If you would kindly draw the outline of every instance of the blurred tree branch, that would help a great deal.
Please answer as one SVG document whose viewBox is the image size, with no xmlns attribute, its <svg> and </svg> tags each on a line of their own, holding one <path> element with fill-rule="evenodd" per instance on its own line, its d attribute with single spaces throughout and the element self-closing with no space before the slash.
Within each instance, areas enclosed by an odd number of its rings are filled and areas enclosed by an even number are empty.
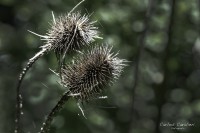
<svg viewBox="0 0 200 133">
<path fill-rule="evenodd" d="M 135 79 L 132 91 L 132 101 L 130 122 L 128 123 L 130 124 L 129 127 L 129 132 L 131 133 L 132 128 L 131 124 L 132 126 L 134 116 L 136 112 L 135 113 L 134 105 L 135 91 L 138 85 L 139 77 L 140 69 L 139 71 L 141 57 L 144 49 L 145 43 L 145 39 L 147 35 L 147 33 L 149 29 L 149 25 L 150 19 L 152 15 L 154 4 L 154 0 L 149 0 L 148 3 L 146 12 L 144 20 L 144 29 L 141 34 L 141 36 L 139 42 L 138 52 L 137 54 L 135 66 L 134 71 L 135 71 L 134 76 L 134 81 Z"/>
<path fill-rule="evenodd" d="M 168 39 L 167 39 L 165 51 L 164 55 L 163 64 L 162 62 L 163 66 L 164 78 L 162 84 L 155 88 L 156 99 L 158 110 L 158 114 L 156 122 L 156 133 L 161 133 L 160 128 L 160 123 L 162 119 L 162 108 L 165 102 L 165 95 L 167 91 L 168 89 L 169 91 L 169 82 L 168 84 L 169 79 L 169 75 L 170 71 L 168 67 L 168 61 L 170 57 L 171 53 L 173 36 L 173 30 L 175 19 L 175 4 L 176 0 L 171 0 L 170 3 L 170 5 L 171 9 L 168 23 L 168 27 L 166 32 L 167 32 Z"/>
</svg>

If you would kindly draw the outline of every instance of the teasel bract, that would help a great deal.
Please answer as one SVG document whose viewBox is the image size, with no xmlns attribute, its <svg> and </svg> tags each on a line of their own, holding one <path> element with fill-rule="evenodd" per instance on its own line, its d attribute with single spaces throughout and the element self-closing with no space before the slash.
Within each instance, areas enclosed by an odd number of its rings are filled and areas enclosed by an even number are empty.
<svg viewBox="0 0 200 133">
<path fill-rule="evenodd" d="M 19 128 L 19 122 L 21 110 L 22 100 L 21 101 L 20 89 L 23 79 L 30 68 L 36 61 L 46 53 L 51 52 L 49 51 L 54 51 L 58 60 L 59 64 L 59 67 L 61 67 L 64 61 L 66 54 L 68 54 L 74 51 L 79 50 L 86 45 L 88 45 L 92 43 L 96 38 L 100 38 L 99 35 L 98 28 L 93 24 L 97 21 L 90 21 L 89 19 L 90 15 L 85 15 L 81 16 L 80 12 L 76 12 L 74 13 L 72 12 L 74 8 L 69 13 L 65 15 L 61 15 L 60 17 L 56 18 L 55 19 L 54 15 L 52 11 L 53 21 L 51 25 L 51 27 L 46 34 L 47 35 L 40 35 L 34 32 L 30 31 L 28 32 L 34 33 L 32 34 L 39 36 L 42 40 L 46 41 L 44 45 L 40 47 L 41 49 L 38 53 L 34 54 L 36 55 L 30 59 L 29 60 L 27 64 L 19 76 L 17 87 L 17 100 L 18 102 L 16 106 L 17 106 L 17 110 L 16 119 L 15 121 L 17 126 L 16 127 L 15 131 L 18 132 Z M 78 5 L 82 2 L 85 0 L 83 0 Z"/>
<path fill-rule="evenodd" d="M 71 63 L 63 65 L 61 69 L 61 85 L 67 88 L 67 89 L 55 106 L 50 112 L 42 126 L 40 133 L 47 133 L 49 130 L 50 125 L 53 119 L 56 115 L 62 108 L 65 103 L 70 99 L 68 98 L 74 97 L 77 101 L 77 103 L 82 102 L 89 102 L 90 100 L 98 98 L 98 97 L 104 89 L 108 87 L 114 83 L 119 77 L 123 69 L 126 64 L 127 61 L 123 59 L 120 59 L 117 57 L 118 53 L 114 54 L 115 53 L 111 53 L 112 48 L 107 45 L 103 45 L 99 46 L 97 45 L 91 49 L 83 52 L 76 57 L 74 59 Z M 78 104 L 79 108 L 80 108 L 83 115 L 86 118 L 83 111 Z M 59 75 L 59 74 L 52 71 L 57 75 Z"/>
<path fill-rule="evenodd" d="M 119 77 L 125 65 L 126 60 L 117 58 L 118 53 L 114 54 L 115 53 L 111 53 L 112 47 L 102 44 L 104 45 L 98 46 L 98 45 L 94 47 L 90 50 L 84 52 L 78 57 L 75 58 L 73 62 L 69 65 L 64 65 L 61 70 L 61 84 L 66 87 L 69 88 L 70 93 L 74 96 L 74 98 L 80 101 L 88 101 L 98 96 L 104 88 L 108 87 L 114 83 Z"/>
</svg>

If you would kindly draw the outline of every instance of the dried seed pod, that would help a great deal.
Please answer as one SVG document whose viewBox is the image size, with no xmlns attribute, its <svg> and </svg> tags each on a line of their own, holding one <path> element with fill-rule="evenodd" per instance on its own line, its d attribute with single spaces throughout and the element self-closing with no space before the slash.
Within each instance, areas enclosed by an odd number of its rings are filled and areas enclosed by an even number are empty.
<svg viewBox="0 0 200 133">
<path fill-rule="evenodd" d="M 86 118 L 84 112 L 80 106 L 80 102 L 85 101 L 91 100 L 91 99 L 96 97 L 103 89 L 112 83 L 117 79 L 118 79 L 125 65 L 126 60 L 120 59 L 116 57 L 118 53 L 117 54 L 111 53 L 112 48 L 108 47 L 107 45 L 105 46 L 101 45 L 103 46 L 97 46 L 93 48 L 80 54 L 76 59 L 75 57 L 71 64 L 67 65 L 63 65 L 61 69 L 61 84 L 66 87 L 69 88 L 69 91 L 66 91 L 62 96 L 55 106 L 51 111 L 47 117 L 47 118 L 43 124 L 40 133 L 45 133 L 49 131 L 49 128 L 51 123 L 53 119 L 56 115 L 62 108 L 65 103 L 69 100 L 69 98 L 73 97 L 79 101 L 77 104 L 81 111 L 84 117 Z M 59 75 L 59 74 L 55 72 L 53 70 L 51 71 L 57 75 Z"/>
<path fill-rule="evenodd" d="M 100 38 L 98 35 L 97 27 L 94 26 L 95 21 L 90 22 L 89 20 L 89 16 L 87 15 L 80 16 L 82 15 L 78 12 L 76 13 L 72 13 L 67 15 L 63 15 L 61 16 L 57 19 L 55 19 L 54 23 L 49 31 L 48 30 L 47 37 L 43 37 L 44 40 L 46 40 L 46 45 L 42 46 L 43 49 L 47 49 L 48 51 L 53 50 L 54 50 L 58 58 L 59 59 L 60 59 L 60 55 L 64 56 L 66 53 L 67 52 L 71 52 L 75 50 L 79 50 L 81 48 L 85 45 L 87 45 L 94 41 L 95 38 Z"/>
<path fill-rule="evenodd" d="M 19 104 L 21 100 L 20 96 L 19 98 L 20 92 L 19 94 L 21 84 L 23 79 L 30 68 L 36 61 L 46 53 L 50 51 L 54 51 L 56 54 L 57 59 L 60 64 L 60 66 L 62 65 L 64 61 L 65 55 L 73 51 L 78 50 L 84 46 L 89 44 L 94 41 L 95 38 L 101 38 L 97 35 L 99 34 L 97 30 L 98 28 L 94 26 L 95 21 L 90 21 L 89 19 L 89 15 L 85 15 L 81 16 L 82 15 L 78 12 L 74 13 L 71 12 L 75 9 L 72 9 L 69 14 L 63 15 L 55 19 L 55 18 L 52 12 L 53 18 L 53 23 L 48 31 L 46 35 L 40 35 L 34 32 L 30 31 L 28 31 L 32 33 L 35 35 L 39 36 L 43 40 L 45 40 L 45 45 L 41 46 L 41 50 L 33 57 L 28 61 L 27 65 L 23 69 L 19 77 L 17 87 L 17 100 L 18 102 L 17 107 L 18 109 L 16 118 L 17 124 L 18 126 L 18 121 L 20 114 L 20 106 Z M 18 131 L 18 127 L 17 125 L 16 130 L 17 131 Z M 83 0 L 78 5 L 82 2 L 85 0 Z"/>
<path fill-rule="evenodd" d="M 78 100 L 85 101 L 91 100 L 90 99 L 95 97 L 106 87 L 110 85 L 117 79 L 119 78 L 121 72 L 125 65 L 125 63 L 124 65 L 125 60 L 117 58 L 117 54 L 111 53 L 111 48 L 106 45 L 107 46 L 101 45 L 103 46 L 97 46 L 92 49 L 92 50 L 82 53 L 79 57 L 75 58 L 71 65 L 64 65 L 61 70 L 61 78 L 62 76 L 61 82 L 64 86 L 69 88 L 70 93 Z"/>
<path fill-rule="evenodd" d="M 95 38 L 101 38 L 98 35 L 97 27 L 96 27 L 92 24 L 96 23 L 94 21 L 90 22 L 89 20 L 89 16 L 85 15 L 81 16 L 79 12 L 75 13 L 72 13 L 58 17 L 58 19 L 54 19 L 54 22 L 46 35 L 40 35 L 31 31 L 30 32 L 42 38 L 42 40 L 46 40 L 46 41 L 45 45 L 41 46 L 41 51 L 36 54 L 33 58 L 29 59 L 29 60 L 26 66 L 23 70 L 19 77 L 18 86 L 16 87 L 20 88 L 21 84 L 22 81 L 26 73 L 29 69 L 35 62 L 37 60 L 47 52 L 54 50 L 58 58 L 59 62 L 63 62 L 66 53 L 69 53 L 75 50 L 78 50 L 84 46 L 89 44 L 89 43 L 94 41 Z"/>
</svg>

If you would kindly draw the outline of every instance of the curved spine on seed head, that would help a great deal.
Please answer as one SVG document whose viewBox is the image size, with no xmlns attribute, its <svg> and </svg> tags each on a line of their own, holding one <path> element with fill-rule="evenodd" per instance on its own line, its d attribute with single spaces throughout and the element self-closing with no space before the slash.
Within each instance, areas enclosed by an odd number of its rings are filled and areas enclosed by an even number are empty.
<svg viewBox="0 0 200 133">
<path fill-rule="evenodd" d="M 69 88 L 69 90 L 74 97 L 78 100 L 83 101 L 87 101 L 95 97 L 100 94 L 102 90 L 110 85 L 116 81 L 119 77 L 125 65 L 126 60 L 117 58 L 118 52 L 117 54 L 111 53 L 112 48 L 104 45 L 100 46 L 97 46 L 88 51 L 82 53 L 79 57 L 75 58 L 73 62 L 69 65 L 64 65 L 61 70 L 61 82 L 64 86 Z"/>
</svg>

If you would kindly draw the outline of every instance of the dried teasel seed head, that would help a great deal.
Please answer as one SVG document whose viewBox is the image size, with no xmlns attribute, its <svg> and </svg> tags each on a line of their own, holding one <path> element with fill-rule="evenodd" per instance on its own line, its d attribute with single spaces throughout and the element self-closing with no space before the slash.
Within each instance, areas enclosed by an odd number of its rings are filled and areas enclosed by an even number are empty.
<svg viewBox="0 0 200 133">
<path fill-rule="evenodd" d="M 78 50 L 84 46 L 94 41 L 95 38 L 100 38 L 98 35 L 98 28 L 94 26 L 95 21 L 90 21 L 89 19 L 90 15 L 85 15 L 81 16 L 80 12 L 73 13 L 74 9 L 84 1 L 85 0 L 83 0 L 73 8 L 69 13 L 65 15 L 61 15 L 61 16 L 55 19 L 53 12 L 52 13 L 53 19 L 53 23 L 50 28 L 46 34 L 47 35 L 41 35 L 34 32 L 30 31 L 31 33 L 40 37 L 41 37 L 41 39 L 46 41 L 45 45 L 41 46 L 41 50 L 37 53 L 30 59 L 29 60 L 27 64 L 23 69 L 19 76 L 17 87 L 17 109 L 16 118 L 17 122 L 16 123 L 16 131 L 18 131 L 19 124 L 18 120 L 20 119 L 20 96 L 19 98 L 20 92 L 20 88 L 23 80 L 27 72 L 36 61 L 46 53 L 53 50 L 56 54 L 60 66 L 63 66 L 62 65 L 64 61 L 65 55 L 73 51 Z"/>
<path fill-rule="evenodd" d="M 94 49 L 82 53 L 79 57 L 75 58 L 73 62 L 69 65 L 64 65 L 61 70 L 61 82 L 64 86 L 69 88 L 70 93 L 78 100 L 85 101 L 91 100 L 90 99 L 95 97 L 100 94 L 101 91 L 106 87 L 110 85 L 117 79 L 118 79 L 125 65 L 126 60 L 117 58 L 117 54 L 111 53 L 112 48 L 104 45 L 101 46 L 97 46 L 93 48 Z"/>
<path fill-rule="evenodd" d="M 26 73 L 36 61 L 46 53 L 52 50 L 56 51 L 55 52 L 60 65 L 63 64 L 64 59 L 66 54 L 73 51 L 78 50 L 89 43 L 94 41 L 95 38 L 100 38 L 98 35 L 97 27 L 94 26 L 95 21 L 89 21 L 89 17 L 90 16 L 86 15 L 81 16 L 80 12 L 74 13 L 71 13 L 71 12 L 66 15 L 59 16 L 56 20 L 52 12 L 53 18 L 53 22 L 54 22 L 51 27 L 48 31 L 46 35 L 40 35 L 31 31 L 28 31 L 40 37 L 44 40 L 46 41 L 45 45 L 41 46 L 42 49 L 37 53 L 36 52 L 35 56 L 30 59 L 29 60 L 27 64 L 21 73 L 19 77 L 18 86 L 17 84 L 17 89 L 18 91 L 20 87 L 23 79 L 25 77 Z"/>
<path fill-rule="evenodd" d="M 94 39 L 97 38 L 101 38 L 98 36 L 99 32 L 97 30 L 99 29 L 93 25 L 97 21 L 90 21 L 89 19 L 89 15 L 85 15 L 81 16 L 80 12 L 75 12 L 77 13 L 71 13 L 64 15 L 62 15 L 57 18 L 52 22 L 54 22 L 51 26 L 51 27 L 48 31 L 45 38 L 42 39 L 46 40 L 46 43 L 42 48 L 50 50 L 54 50 L 57 56 L 57 57 L 64 56 L 65 56 L 65 54 L 75 50 L 79 50 L 81 48 L 85 45 L 87 45 L 96 40 Z"/>
<path fill-rule="evenodd" d="M 16 117 L 16 123 L 15 131 L 18 132 L 20 127 L 19 125 L 21 109 L 20 107 L 21 101 L 20 88 L 23 80 L 27 72 L 36 61 L 46 53 L 47 53 L 52 50 L 55 52 L 60 66 L 62 66 L 66 54 L 70 52 L 75 50 L 79 50 L 81 47 L 94 41 L 95 38 L 101 38 L 99 37 L 98 36 L 97 27 L 94 26 L 94 20 L 93 22 L 89 21 L 89 15 L 85 15 L 81 16 L 79 12 L 75 13 L 73 13 L 73 12 L 77 6 L 78 7 L 85 0 L 83 0 L 77 4 L 68 14 L 64 15 L 61 16 L 55 19 L 53 12 L 52 13 L 53 19 L 53 23 L 50 28 L 46 34 L 47 35 L 41 35 L 31 31 L 28 31 L 42 38 L 42 40 L 46 40 L 45 45 L 41 46 L 41 50 L 37 53 L 30 59 L 29 60 L 27 64 L 23 69 L 19 76 L 19 77 L 16 90 L 17 90 L 17 101 L 16 110 L 17 108 Z"/>
</svg>

